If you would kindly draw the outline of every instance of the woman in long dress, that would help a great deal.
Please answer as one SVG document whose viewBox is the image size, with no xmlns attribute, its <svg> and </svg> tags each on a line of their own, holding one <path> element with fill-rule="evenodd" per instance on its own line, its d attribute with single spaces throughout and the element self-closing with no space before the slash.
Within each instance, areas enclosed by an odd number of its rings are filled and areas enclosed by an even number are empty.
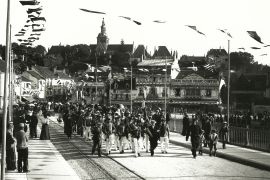
<svg viewBox="0 0 270 180">
<path fill-rule="evenodd" d="M 40 136 L 40 140 L 50 140 L 49 125 L 48 127 L 49 121 L 49 117 L 48 119 L 47 113 L 44 113 L 43 118 L 41 118 L 42 127 Z"/>
</svg>

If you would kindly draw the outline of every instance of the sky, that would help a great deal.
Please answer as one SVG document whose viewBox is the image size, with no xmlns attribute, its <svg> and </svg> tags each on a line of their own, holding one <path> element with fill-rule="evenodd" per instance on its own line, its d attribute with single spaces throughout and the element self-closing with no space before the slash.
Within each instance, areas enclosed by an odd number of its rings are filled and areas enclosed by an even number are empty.
<svg viewBox="0 0 270 180">
<path fill-rule="evenodd" d="M 270 44 L 270 25 L 269 23 L 270 13 L 269 9 L 270 5 L 270 0 L 165 0 L 63 0 L 40 0 L 40 6 L 44 7 L 41 16 L 46 18 L 45 29 L 39 40 L 34 43 L 35 46 L 40 44 L 48 48 L 53 45 L 96 44 L 96 38 L 100 30 L 102 19 L 104 17 L 110 44 L 119 44 L 123 38 L 126 44 L 143 45 L 147 46 L 147 51 L 153 53 L 155 47 L 162 46 L 167 46 L 169 51 L 177 50 L 179 56 L 184 55 L 189 55 L 202 56 L 206 55 L 208 50 L 212 48 L 223 48 L 228 52 L 228 39 L 230 39 L 230 52 L 240 51 L 238 48 L 244 47 L 246 52 L 250 53 L 254 56 L 254 60 L 262 64 L 266 64 L 270 65 L 270 47 L 266 47 L 251 38 L 246 31 L 256 31 L 266 45 Z M 16 42 L 16 36 L 14 36 L 24 25 L 27 19 L 27 15 L 26 11 L 29 6 L 22 6 L 18 0 L 11 0 L 11 9 L 12 41 Z M 0 0 L 0 44 L 5 44 L 6 38 L 6 8 L 7 0 Z M 94 14 L 81 11 L 79 8 L 83 8 L 96 11 L 106 12 L 106 15 Z M 143 24 L 139 26 L 132 22 L 117 16 L 129 16 L 135 20 L 139 21 Z M 206 36 L 201 35 L 185 25 L 191 25 L 196 26 L 198 30 L 206 34 Z M 234 38 L 230 38 L 216 29 L 226 29 Z M 163 20 L 167 23 L 154 23 L 153 20 Z M 259 47 L 263 49 L 255 50 L 251 49 L 250 47 Z M 267 54 L 267 56 L 260 56 L 263 54 Z"/>
</svg>

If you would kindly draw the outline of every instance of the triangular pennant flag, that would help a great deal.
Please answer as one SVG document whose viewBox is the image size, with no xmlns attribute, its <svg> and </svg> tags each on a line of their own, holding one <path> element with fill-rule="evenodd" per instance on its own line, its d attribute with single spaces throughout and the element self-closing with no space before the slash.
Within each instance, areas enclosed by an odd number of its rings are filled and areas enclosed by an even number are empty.
<svg viewBox="0 0 270 180">
<path fill-rule="evenodd" d="M 91 13 L 100 14 L 107 14 L 104 12 L 94 11 L 86 9 L 80 8 L 80 10 Z"/>
<path fill-rule="evenodd" d="M 251 47 L 251 49 L 260 49 L 262 48 L 256 47 Z"/>
<path fill-rule="evenodd" d="M 262 42 L 260 36 L 257 36 L 259 35 L 255 32 L 257 31 L 247 31 L 247 32 L 249 35 L 251 37 L 258 42 L 262 44 L 264 43 Z"/>
<path fill-rule="evenodd" d="M 156 20 L 155 20 L 152 22 L 159 23 L 166 23 L 166 21 Z"/>
<path fill-rule="evenodd" d="M 45 17 L 35 17 L 31 18 L 32 23 L 33 22 L 42 20 L 40 21 L 46 21 Z"/>
<path fill-rule="evenodd" d="M 35 0 L 30 0 L 28 1 L 20 1 L 20 2 L 23 6 L 26 5 L 37 5 L 41 2 L 39 2 Z"/>
<path fill-rule="evenodd" d="M 232 38 L 232 36 L 228 31 L 227 33 L 227 29 L 217 29 L 220 31 L 225 34 L 231 38 Z"/>
<path fill-rule="evenodd" d="M 239 48 L 238 49 L 244 50 L 245 52 L 245 48 L 243 47 Z"/>
<path fill-rule="evenodd" d="M 185 25 L 188 27 L 194 30 L 198 33 L 204 35 L 205 35 L 205 34 L 198 30 L 197 30 L 196 26 L 189 25 Z"/>
<path fill-rule="evenodd" d="M 32 8 L 34 9 L 30 8 L 26 11 L 28 12 L 26 13 L 30 14 L 34 12 L 38 12 L 42 10 L 41 6 L 40 8 Z"/>
</svg>

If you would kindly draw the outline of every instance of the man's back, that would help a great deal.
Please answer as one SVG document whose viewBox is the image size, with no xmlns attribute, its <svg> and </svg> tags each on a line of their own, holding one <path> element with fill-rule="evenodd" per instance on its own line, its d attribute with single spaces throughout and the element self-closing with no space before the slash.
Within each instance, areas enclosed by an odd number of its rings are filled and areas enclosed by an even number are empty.
<svg viewBox="0 0 270 180">
<path fill-rule="evenodd" d="M 24 130 L 19 130 L 21 131 L 16 132 L 15 137 L 17 140 L 17 148 L 19 149 L 23 149 L 28 147 L 27 143 L 28 139 L 27 138 Z"/>
</svg>

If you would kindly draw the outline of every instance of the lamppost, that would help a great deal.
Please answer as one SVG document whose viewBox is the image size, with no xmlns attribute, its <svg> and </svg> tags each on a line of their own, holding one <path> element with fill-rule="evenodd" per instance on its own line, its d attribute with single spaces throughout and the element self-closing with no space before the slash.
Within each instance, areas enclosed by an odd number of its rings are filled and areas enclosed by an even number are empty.
<svg viewBox="0 0 270 180">
<path fill-rule="evenodd" d="M 95 98 L 97 102 L 97 52 L 95 52 Z"/>
<path fill-rule="evenodd" d="M 111 107 L 111 87 L 112 73 L 112 68 L 111 63 L 112 65 L 111 58 L 111 54 L 109 54 L 109 62 L 110 70 L 108 80 L 109 78 L 109 104 Z"/>
<path fill-rule="evenodd" d="M 227 121 L 229 127 L 230 113 L 230 40 L 228 40 L 228 81 L 227 85 L 228 84 L 227 99 Z M 229 140 L 229 133 L 228 135 L 228 142 Z"/>
<path fill-rule="evenodd" d="M 167 58 L 165 58 L 165 80 L 164 87 L 165 85 L 165 89 L 164 93 L 165 91 L 165 96 L 164 101 L 165 99 L 165 104 L 163 105 L 165 105 L 164 109 L 165 113 L 165 117 L 166 119 L 167 107 L 166 109 L 167 104 L 166 100 L 167 102 L 167 96 L 166 98 L 167 94 Z"/>
<path fill-rule="evenodd" d="M 131 114 L 132 112 L 132 107 L 133 109 L 132 104 L 132 70 L 133 72 L 132 67 L 132 61 L 130 56 L 130 58 L 131 72 L 131 86 L 130 95 L 131 103 L 130 101 L 131 105 Z"/>
<path fill-rule="evenodd" d="M 6 58 L 5 56 L 6 62 L 5 60 L 6 65 L 5 74 L 4 93 L 4 104 L 3 111 L 2 130 L 2 144 L 1 163 L 1 179 L 5 179 L 5 172 L 6 148 L 6 133 L 7 117 L 8 99 L 8 94 L 7 90 L 9 81 L 9 70 L 8 72 L 9 67 L 9 63 L 10 59 L 9 55 L 10 49 L 10 0 L 8 0 L 7 3 L 7 12 L 6 31 L 6 52 L 5 50 Z"/>
</svg>

